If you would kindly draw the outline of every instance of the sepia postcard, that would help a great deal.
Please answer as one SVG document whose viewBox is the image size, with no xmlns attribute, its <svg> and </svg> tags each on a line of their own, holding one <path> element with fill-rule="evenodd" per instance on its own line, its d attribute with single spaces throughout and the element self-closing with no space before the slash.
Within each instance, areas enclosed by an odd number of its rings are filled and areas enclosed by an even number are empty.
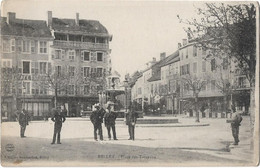
<svg viewBox="0 0 260 168">
<path fill-rule="evenodd" d="M 207 1 L 156 1 L 108 0 L 104 1 L 84 0 L 1 0 L 0 32 L 1 104 L 1 167 L 66 167 L 91 167 L 96 166 L 117 167 L 156 167 L 251 166 L 259 166 L 259 1 L 225 1 L 221 2 Z"/>
</svg>

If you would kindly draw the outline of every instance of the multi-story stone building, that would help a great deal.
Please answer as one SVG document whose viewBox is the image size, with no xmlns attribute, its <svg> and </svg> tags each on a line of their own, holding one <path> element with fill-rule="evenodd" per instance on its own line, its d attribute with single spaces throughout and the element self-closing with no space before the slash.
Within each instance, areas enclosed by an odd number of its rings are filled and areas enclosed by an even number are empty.
<svg viewBox="0 0 260 168">
<path fill-rule="evenodd" d="M 167 112 L 178 113 L 182 113 L 186 111 L 192 111 L 196 94 L 198 94 L 198 106 L 200 111 L 207 111 L 207 114 L 217 117 L 221 113 L 227 111 L 226 108 L 230 109 L 231 103 L 236 104 L 237 109 L 246 112 L 248 111 L 250 98 L 249 93 L 249 83 L 245 76 L 236 67 L 235 61 L 230 59 L 225 53 L 217 56 L 209 49 L 205 49 L 194 40 L 192 39 L 184 39 L 182 44 L 178 43 L 178 51 L 166 57 L 162 52 L 160 61 L 156 63 L 149 68 L 145 70 L 132 87 L 132 100 L 142 104 L 146 102 L 150 105 L 155 105 L 159 103 L 161 107 L 165 107 Z M 188 82 L 192 83 L 193 86 L 189 85 Z M 193 91 L 191 87 L 195 88 Z M 149 78 L 146 77 L 150 74 Z"/>
<path fill-rule="evenodd" d="M 1 17 L 1 65 L 2 69 L 1 78 L 1 95 L 2 101 L 1 103 L 2 119 L 14 120 L 16 110 L 23 108 L 27 110 L 35 118 L 45 115 L 45 113 L 49 112 L 52 105 L 51 101 L 52 99 L 51 92 L 46 85 L 41 85 L 39 81 L 45 80 L 46 75 L 51 68 L 51 61 L 50 63 L 51 53 L 50 47 L 52 44 L 53 38 L 50 31 L 47 26 L 45 21 L 20 19 L 16 18 L 16 14 L 9 12 L 6 17 Z"/>
<path fill-rule="evenodd" d="M 244 111 L 248 111 L 248 103 L 238 103 L 241 98 L 240 90 L 248 90 L 249 85 L 246 81 L 245 76 L 241 76 L 241 74 L 236 72 L 236 67 L 234 61 L 230 59 L 226 53 L 222 53 L 221 55 L 214 55 L 210 49 L 205 49 L 193 39 L 188 40 L 184 38 L 183 45 L 179 47 L 180 57 L 180 78 L 188 78 L 190 82 L 196 83 L 195 87 L 200 89 L 198 91 L 199 105 L 201 111 L 208 109 L 208 112 L 213 112 L 217 115 L 218 112 L 223 112 L 227 110 L 226 108 L 230 108 L 232 101 L 238 106 L 238 109 L 243 109 Z M 191 88 L 184 80 L 182 80 L 181 89 L 182 106 L 183 110 L 188 110 L 192 108 L 191 105 L 195 96 L 195 92 Z M 245 100 L 249 100 L 248 96 L 244 95 Z M 185 104 L 187 105 L 185 108 Z"/>
<path fill-rule="evenodd" d="M 179 89 L 180 85 L 179 72 L 179 60 L 180 60 L 179 56 L 179 52 L 177 49 L 177 51 L 170 55 L 168 59 L 161 67 L 162 71 L 161 75 L 161 79 L 164 79 L 164 87 L 165 91 L 161 95 L 165 97 L 166 110 L 170 112 L 175 114 L 179 112 L 180 91 Z"/>
<path fill-rule="evenodd" d="M 2 83 L 1 87 L 2 95 L 2 116 L 6 119 L 15 119 L 15 112 L 23 108 L 29 112 L 35 118 L 41 118 L 49 113 L 52 107 L 57 105 L 62 107 L 68 116 L 79 116 L 81 111 L 88 111 L 92 110 L 92 105 L 98 102 L 98 94 L 103 92 L 106 88 L 106 78 L 111 72 L 111 64 L 109 42 L 113 39 L 107 30 L 99 21 L 79 19 L 79 14 L 77 13 L 75 19 L 61 19 L 52 17 L 52 13 L 50 10 L 47 14 L 47 22 L 40 20 L 17 19 L 15 13 L 8 12 L 7 17 L 1 17 L 1 49 Z"/>
<path fill-rule="evenodd" d="M 52 54 L 51 61 L 54 66 L 53 70 L 58 74 L 62 74 L 62 72 L 66 71 L 64 78 L 66 78 L 65 82 L 65 85 L 61 86 L 57 91 L 57 104 L 63 106 L 67 111 L 67 116 L 79 116 L 81 111 L 91 111 L 93 104 L 98 102 L 98 93 L 103 92 L 106 87 L 106 77 L 111 71 L 111 64 L 109 43 L 112 39 L 112 37 L 107 30 L 99 21 L 79 19 L 79 15 L 77 12 L 74 19 L 63 19 L 52 17 L 52 12 L 48 10 L 48 15 L 47 24 L 51 31 L 54 38 L 51 54 Z"/>
</svg>

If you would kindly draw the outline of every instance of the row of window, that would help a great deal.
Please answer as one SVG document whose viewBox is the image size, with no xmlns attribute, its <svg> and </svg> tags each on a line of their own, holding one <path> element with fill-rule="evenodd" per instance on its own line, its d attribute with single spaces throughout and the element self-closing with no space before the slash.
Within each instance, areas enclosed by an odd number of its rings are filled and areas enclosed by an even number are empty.
<svg viewBox="0 0 260 168">
<path fill-rule="evenodd" d="M 28 82 L 24 81 L 23 84 L 23 90 L 20 90 L 20 93 L 24 94 L 28 94 L 39 95 L 37 94 L 43 95 L 47 95 L 47 85 L 46 87 L 40 86 L 38 86 L 34 84 L 31 87 L 31 82 Z M 92 91 L 90 90 L 94 89 L 98 91 L 104 90 L 103 89 L 103 87 L 99 85 L 90 87 L 90 85 L 82 85 L 80 89 L 80 93 L 86 95 L 90 94 Z M 76 91 L 75 89 L 75 85 L 68 85 L 68 87 L 67 91 L 65 91 L 68 95 L 74 95 Z M 58 94 L 64 94 L 64 91 L 63 91 L 58 90 Z"/>
<path fill-rule="evenodd" d="M 3 49 L 2 47 L 3 52 L 7 53 L 14 52 L 31 53 L 35 53 L 46 54 L 47 52 L 47 48 L 48 42 L 46 41 L 29 40 L 11 39 L 3 39 L 2 44 Z"/>
<path fill-rule="evenodd" d="M 48 71 L 51 67 L 50 63 L 44 62 L 38 62 L 22 61 L 22 73 L 25 74 L 32 74 L 30 73 L 37 74 L 47 74 Z M 81 70 L 81 75 L 85 77 L 93 77 L 93 74 L 95 74 L 95 77 L 100 77 L 104 76 L 105 70 L 104 68 L 99 67 L 95 68 L 89 67 L 82 67 Z M 76 67 L 74 66 L 69 66 L 68 69 L 69 76 L 75 76 L 76 72 Z M 3 60 L 2 65 L 3 63 L 3 67 L 11 68 L 12 66 L 12 61 L 10 60 Z M 63 71 L 62 66 L 55 66 L 55 73 L 56 71 L 59 76 Z"/>
<path fill-rule="evenodd" d="M 90 36 L 74 35 L 68 34 L 56 33 L 55 31 L 54 36 L 55 36 L 55 40 L 66 41 L 74 41 L 83 42 L 98 43 L 108 43 L 108 39 L 103 37 L 96 37 Z"/>
<path fill-rule="evenodd" d="M 193 47 L 192 50 L 193 52 L 192 53 L 193 57 L 195 57 L 200 54 L 203 56 L 207 55 L 206 54 L 206 49 L 202 47 L 192 46 Z M 180 51 L 181 55 L 181 60 L 185 59 L 184 58 L 188 59 L 189 57 L 188 50 L 189 48 L 187 47 L 185 48 Z"/>
<path fill-rule="evenodd" d="M 94 52 L 86 51 L 82 51 L 81 54 L 81 60 L 84 61 L 94 61 L 103 62 L 105 60 L 104 57 L 104 53 L 102 52 Z M 66 54 L 67 55 L 69 60 L 75 60 L 76 53 L 75 50 L 68 50 L 68 52 L 67 52 L 64 50 L 56 49 L 56 51 L 55 49 L 53 53 L 52 51 L 52 59 L 65 59 Z"/>
<path fill-rule="evenodd" d="M 216 81 L 214 80 L 212 80 L 208 82 L 204 81 L 200 84 L 202 84 L 201 89 L 201 91 L 210 90 L 214 91 L 215 89 L 216 91 Z M 190 86 L 188 84 L 184 84 L 183 90 L 186 94 L 190 89 Z"/>
<path fill-rule="evenodd" d="M 191 74 L 190 73 L 190 64 L 184 64 L 186 65 L 182 65 L 180 71 L 181 75 Z M 214 59 L 212 59 L 210 63 L 211 65 L 211 71 L 215 71 L 217 67 L 216 64 L 216 60 Z M 225 70 L 229 69 L 228 68 L 228 61 L 225 57 L 223 60 L 222 67 Z M 192 67 L 193 73 L 197 73 L 197 62 L 193 62 Z M 207 70 L 206 65 L 206 61 L 202 61 L 202 72 L 206 72 Z"/>
</svg>

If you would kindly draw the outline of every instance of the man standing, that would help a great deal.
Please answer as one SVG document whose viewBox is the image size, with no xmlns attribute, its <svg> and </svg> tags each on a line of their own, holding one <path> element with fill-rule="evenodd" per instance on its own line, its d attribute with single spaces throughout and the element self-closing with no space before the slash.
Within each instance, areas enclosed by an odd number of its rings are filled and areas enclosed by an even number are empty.
<svg viewBox="0 0 260 168">
<path fill-rule="evenodd" d="M 60 134 L 62 126 L 62 123 L 65 122 L 66 118 L 61 114 L 61 109 L 62 108 L 58 107 L 54 110 L 54 115 L 51 119 L 54 123 L 55 121 L 54 128 L 53 140 L 51 144 L 55 144 L 56 138 L 56 134 L 57 136 L 57 144 L 61 144 L 60 139 Z"/>
<path fill-rule="evenodd" d="M 91 113 L 90 118 L 91 121 L 94 127 L 94 138 L 97 142 L 97 131 L 98 129 L 98 133 L 100 137 L 100 140 L 103 141 L 102 125 L 103 119 L 103 115 L 98 104 L 96 105 L 94 105 L 95 110 Z"/>
<path fill-rule="evenodd" d="M 238 145 L 239 141 L 239 126 L 242 124 L 240 124 L 243 118 L 242 117 L 240 113 L 235 111 L 234 105 L 232 105 L 232 113 L 233 111 L 232 115 L 231 124 L 232 134 L 234 138 L 234 142 L 233 145 Z"/>
<path fill-rule="evenodd" d="M 28 115 L 25 110 L 24 108 L 19 115 L 18 119 L 20 126 L 20 136 L 21 138 L 25 138 L 27 136 L 24 136 L 25 130 L 27 125 L 29 125 L 28 122 Z"/>
<path fill-rule="evenodd" d="M 114 140 L 118 140 L 116 136 L 115 121 L 117 117 L 117 113 L 111 111 L 111 105 L 108 105 L 104 118 L 105 126 L 107 127 L 108 135 L 109 140 L 111 140 L 111 135 L 110 131 L 112 127 L 113 134 L 113 138 Z"/>
<path fill-rule="evenodd" d="M 135 132 L 135 126 L 137 119 L 137 114 L 132 107 L 130 110 L 126 115 L 126 125 L 128 125 L 128 130 L 130 138 L 127 140 L 134 140 L 135 138 L 134 134 Z"/>
</svg>

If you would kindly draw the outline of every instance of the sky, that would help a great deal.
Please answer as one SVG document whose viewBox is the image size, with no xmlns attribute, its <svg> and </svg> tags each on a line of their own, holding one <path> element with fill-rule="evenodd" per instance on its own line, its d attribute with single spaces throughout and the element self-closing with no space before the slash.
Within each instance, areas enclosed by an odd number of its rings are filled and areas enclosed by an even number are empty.
<svg viewBox="0 0 260 168">
<path fill-rule="evenodd" d="M 110 43 L 112 66 L 113 70 L 118 71 L 122 78 L 127 73 L 131 74 L 138 70 L 142 70 L 147 62 L 151 61 L 154 56 L 158 61 L 160 58 L 160 53 L 165 52 L 167 56 L 171 54 L 177 50 L 177 44 L 187 37 L 185 32 L 183 29 L 186 25 L 179 23 L 177 15 L 189 19 L 196 16 L 196 8 L 202 4 L 189 1 L 182 2 L 178 1 L 142 1 L 110 0 L 105 1 L 95 0 L 97 1 L 89 0 L 3 0 L 1 7 L 1 16 L 6 16 L 7 12 L 16 12 L 16 18 L 42 20 L 47 20 L 47 11 L 52 11 L 53 17 L 64 18 L 75 18 L 78 11 L 80 20 L 81 19 L 97 20 L 108 29 L 108 32 L 114 37 Z"/>
</svg>

